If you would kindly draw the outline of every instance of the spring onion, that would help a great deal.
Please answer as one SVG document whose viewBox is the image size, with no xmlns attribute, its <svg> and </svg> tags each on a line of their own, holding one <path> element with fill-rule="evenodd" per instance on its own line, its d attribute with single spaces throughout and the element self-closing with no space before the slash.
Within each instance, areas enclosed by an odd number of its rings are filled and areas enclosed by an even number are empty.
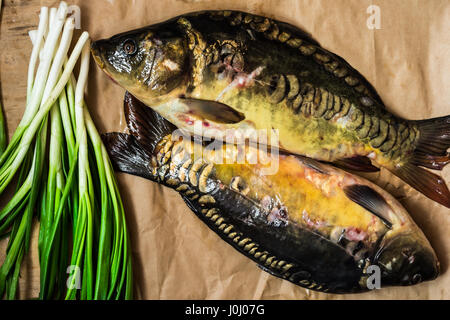
<svg viewBox="0 0 450 320">
<path fill-rule="evenodd" d="M 6 292 L 6 298 L 14 299 L 17 294 L 19 272 L 22 261 L 29 251 L 30 238 L 33 216 L 40 220 L 38 247 L 40 268 L 40 299 L 131 299 L 133 292 L 131 254 L 124 210 L 110 160 L 83 98 L 88 78 L 90 54 L 89 49 L 89 37 L 87 32 L 82 33 L 69 56 L 69 51 L 74 29 L 74 19 L 67 16 L 67 5 L 62 1 L 58 9 L 42 8 L 38 30 L 29 33 L 33 43 L 28 72 L 26 108 L 22 119 L 4 153 L 0 158 L 0 194 L 8 187 L 16 176 L 18 181 L 15 194 L 0 212 L 0 236 L 10 234 L 6 258 L 0 269 L 0 297 Z M 80 56 L 80 70 L 77 79 L 72 71 Z M 76 270 L 75 274 L 68 275 L 66 270 Z"/>
</svg>

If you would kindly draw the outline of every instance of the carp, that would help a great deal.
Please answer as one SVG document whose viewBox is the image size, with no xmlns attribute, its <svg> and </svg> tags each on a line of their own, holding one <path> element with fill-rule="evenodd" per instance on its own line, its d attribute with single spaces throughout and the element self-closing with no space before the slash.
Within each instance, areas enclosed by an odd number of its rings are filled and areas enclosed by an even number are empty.
<svg viewBox="0 0 450 320">
<path fill-rule="evenodd" d="M 450 193 L 443 178 L 425 169 L 441 170 L 450 160 L 447 150 L 450 145 L 450 116 L 418 121 L 401 119 L 388 112 L 378 94 L 365 78 L 342 58 L 326 50 L 308 34 L 291 25 L 264 17 L 235 11 L 204 11 L 180 16 L 165 22 L 117 35 L 109 39 L 92 43 L 92 52 L 97 63 L 110 77 L 140 100 L 178 127 L 193 133 L 196 122 L 208 130 L 202 133 L 216 139 L 234 139 L 234 132 L 250 132 L 254 130 L 266 130 L 269 136 L 276 129 L 278 133 L 278 147 L 283 151 L 337 164 L 342 167 L 363 171 L 376 171 L 383 166 L 423 194 L 445 206 L 450 208 Z"/>
<path fill-rule="evenodd" d="M 304 157 L 281 153 L 274 158 L 268 150 L 267 159 L 279 161 L 277 174 L 262 175 L 260 171 L 271 162 L 247 161 L 252 157 L 260 157 L 264 150 L 251 145 L 221 144 L 211 148 L 203 142 L 178 134 L 178 129 L 158 114 L 127 93 L 125 100 L 125 114 L 130 134 L 120 133 L 109 133 L 102 136 L 113 164 L 116 170 L 148 179 L 176 190 L 182 197 L 190 209 L 211 229 L 229 244 L 271 274 L 309 289 L 330 293 L 357 293 L 372 289 L 369 279 L 374 268 L 378 268 L 381 286 L 411 285 L 436 278 L 439 273 L 439 263 L 433 250 L 425 236 L 398 201 L 376 185 L 364 179 L 329 165 Z M 245 156 L 245 161 L 237 161 L 240 154 Z M 201 149 L 201 156 L 196 156 L 195 149 Z"/>
</svg>

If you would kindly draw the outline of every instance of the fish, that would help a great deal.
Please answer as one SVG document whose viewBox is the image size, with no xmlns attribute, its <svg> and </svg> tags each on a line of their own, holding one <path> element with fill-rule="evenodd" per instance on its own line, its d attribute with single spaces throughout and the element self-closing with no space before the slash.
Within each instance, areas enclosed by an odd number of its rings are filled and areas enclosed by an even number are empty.
<svg viewBox="0 0 450 320">
<path fill-rule="evenodd" d="M 127 92 L 124 101 L 125 114 L 129 133 L 106 133 L 102 137 L 114 167 L 117 171 L 145 178 L 177 191 L 196 216 L 221 238 L 242 254 L 254 261 L 263 270 L 275 276 L 311 290 L 339 294 L 363 292 L 373 289 L 371 280 L 378 267 L 379 287 L 412 285 L 434 279 L 439 275 L 439 262 L 433 249 L 423 233 L 396 199 L 379 187 L 369 181 L 328 164 L 286 153 L 272 155 L 271 151 L 250 145 L 242 146 L 214 141 L 209 144 L 186 135 L 163 117 Z M 278 161 L 277 174 L 265 175 L 261 173 L 274 160 Z M 249 161 L 256 157 L 261 158 L 263 152 L 270 161 Z M 239 155 L 244 155 L 244 159 L 240 162 Z"/>
<path fill-rule="evenodd" d="M 284 151 L 335 164 L 345 169 L 373 172 L 383 167 L 429 198 L 450 208 L 450 192 L 443 178 L 425 168 L 441 171 L 450 160 L 447 150 L 450 146 L 450 116 L 424 120 L 405 120 L 387 111 L 381 98 L 367 80 L 341 57 L 325 49 L 307 33 L 289 24 L 265 17 L 236 11 L 203 11 L 179 16 L 164 22 L 94 42 L 91 51 L 99 67 L 117 83 L 179 128 L 208 137 L 230 141 L 252 140 L 253 131 L 263 131 L 276 137 L 264 140 Z"/>
</svg>

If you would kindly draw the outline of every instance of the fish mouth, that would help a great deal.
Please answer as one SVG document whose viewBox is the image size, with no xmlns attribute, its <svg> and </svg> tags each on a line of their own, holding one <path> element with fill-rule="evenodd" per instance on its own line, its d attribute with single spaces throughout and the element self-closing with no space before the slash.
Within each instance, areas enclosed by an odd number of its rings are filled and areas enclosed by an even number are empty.
<svg viewBox="0 0 450 320">
<path fill-rule="evenodd" d="M 103 70 L 105 70 L 105 64 L 101 56 L 98 41 L 94 41 L 96 42 L 92 42 L 91 47 L 91 53 L 97 65 Z"/>
<path fill-rule="evenodd" d="M 115 84 L 119 85 L 119 83 L 115 80 L 107 69 L 106 70 L 106 65 L 103 59 L 101 53 L 100 55 L 100 50 L 98 42 L 101 41 L 101 40 L 97 41 L 96 41 L 91 44 L 91 53 L 96 63 L 100 68 Z"/>
<path fill-rule="evenodd" d="M 378 265 L 382 271 L 381 278 L 382 285 L 413 285 L 420 282 L 433 280 L 437 278 L 440 272 L 440 266 L 438 261 L 432 248 L 427 246 L 412 235 L 398 235 L 385 242 L 378 250 L 374 257 L 373 264 Z"/>
</svg>

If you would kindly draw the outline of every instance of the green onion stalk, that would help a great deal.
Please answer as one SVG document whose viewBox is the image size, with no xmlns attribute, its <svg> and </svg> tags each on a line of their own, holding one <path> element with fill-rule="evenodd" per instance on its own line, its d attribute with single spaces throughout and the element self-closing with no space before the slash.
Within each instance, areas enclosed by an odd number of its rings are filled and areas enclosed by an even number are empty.
<svg viewBox="0 0 450 320">
<path fill-rule="evenodd" d="M 40 268 L 40 299 L 131 299 L 133 292 L 131 252 L 123 206 L 110 160 L 84 100 L 89 68 L 89 35 L 84 31 L 69 56 L 69 47 L 73 36 L 74 18 L 67 18 L 67 5 L 62 1 L 58 9 L 42 8 L 38 30 L 31 33 L 33 45 L 28 72 L 27 95 L 25 113 L 9 144 L 0 159 L 0 194 L 9 186 L 13 178 L 17 177 L 16 193 L 0 213 L 0 236 L 9 235 L 6 259 L 0 269 L 0 295 L 10 299 L 16 299 L 21 264 L 29 249 L 33 216 L 40 220 L 38 247 Z M 81 61 L 78 79 L 73 74 L 74 66 L 81 55 Z"/>
<path fill-rule="evenodd" d="M 2 155 L 6 147 L 7 141 L 7 137 L 6 126 L 1 99 L 0 101 L 0 156 Z"/>
<path fill-rule="evenodd" d="M 7 141 L 7 136 L 6 125 L 4 117 L 2 104 L 1 101 L 1 94 L 0 97 L 0 158 L 3 153 L 6 147 Z M 0 16 L 1 18 L 2 4 L 2 0 L 0 0 Z"/>
<path fill-rule="evenodd" d="M 59 205 L 62 195 L 65 182 L 65 175 L 63 171 L 63 162 L 64 153 L 63 151 L 64 139 L 60 109 L 59 105 L 60 99 L 57 100 L 50 111 L 50 139 L 48 163 L 48 170 L 47 183 L 45 187 L 45 199 L 42 199 L 42 204 L 40 218 L 39 248 L 40 258 L 43 250 L 43 246 L 47 240 L 54 218 L 55 210 Z M 68 18 L 65 24 L 64 31 L 61 37 L 60 46 L 56 54 L 54 59 L 62 62 L 66 57 L 72 37 L 74 28 L 74 18 Z M 68 238 L 64 236 L 61 229 L 58 229 L 58 252 L 54 254 L 51 258 L 50 266 L 53 273 L 63 273 L 63 270 L 58 269 L 58 261 L 64 260 L 67 255 L 68 245 Z M 48 297 L 54 294 L 60 297 L 62 288 L 61 281 L 57 282 L 58 277 L 54 277 L 50 279 L 49 287 L 53 289 L 48 293 Z M 56 67 L 52 66 L 50 76 L 60 74 L 61 66 L 57 65 Z M 58 293 L 52 291 L 55 286 L 59 288 Z"/>
<path fill-rule="evenodd" d="M 19 167 L 21 167 L 21 177 L 27 176 L 23 181 L 19 181 L 18 188 L 12 199 L 0 213 L 1 220 L 0 233 L 4 232 L 13 224 L 7 250 L 7 256 L 0 270 L 0 295 L 4 292 L 6 282 L 7 298 L 14 298 L 16 292 L 18 277 L 17 277 L 24 254 L 28 251 L 33 216 L 35 212 L 35 207 L 40 189 L 40 179 L 44 170 L 43 163 L 45 155 L 45 148 L 47 137 L 47 126 L 46 115 L 43 114 L 45 119 L 42 123 L 34 122 L 34 132 L 30 131 L 28 135 L 23 128 L 29 125 L 23 118 L 11 142 L 2 158 L 8 160 L 1 166 L 3 188 L 6 188 L 14 176 Z M 31 98 L 27 97 L 27 106 L 25 114 L 29 113 L 32 108 L 37 111 L 41 106 L 45 88 L 46 97 L 54 86 L 55 78 L 47 77 L 52 57 L 45 59 L 43 55 L 37 76 L 43 77 L 40 86 L 36 85 L 31 92 Z M 44 28 L 49 41 L 44 49 L 49 50 L 54 50 L 59 36 L 59 32 L 62 27 L 67 8 L 61 5 L 59 11 L 54 13 L 55 17 L 58 13 L 59 22 L 52 31 Z M 41 28 L 47 24 L 48 10 L 43 8 L 42 13 Z M 27 161 L 23 163 L 25 158 L 32 158 L 31 163 Z M 16 138 L 27 137 L 22 141 Z M 37 132 L 37 139 L 32 136 Z M 11 153 L 7 156 L 8 148 Z"/>
<path fill-rule="evenodd" d="M 19 266 L 29 247 L 32 220 L 41 191 L 41 182 L 42 172 L 47 170 L 44 164 L 47 136 L 47 119 L 48 113 L 63 89 L 71 74 L 82 48 L 89 38 L 87 32 L 81 36 L 61 77 L 57 77 L 63 61 L 53 58 L 67 12 L 67 7 L 66 3 L 61 3 L 60 7 L 52 16 L 53 23 L 47 29 L 48 9 L 44 7 L 41 11 L 41 20 L 40 27 L 44 27 L 39 34 L 46 36 L 45 44 L 41 50 L 39 65 L 30 95 L 27 99 L 27 104 L 24 115 L 5 152 L 1 157 L 2 163 L 0 170 L 0 192 L 4 191 L 20 168 L 23 181 L 19 181 L 17 190 L 13 197 L 0 212 L 0 234 L 5 233 L 12 224 L 12 229 L 9 241 L 6 258 L 0 270 L 0 295 L 3 295 L 6 284 L 12 278 L 18 280 L 14 275 L 13 266 Z M 7 297 L 13 297 L 14 291 L 8 291 L 9 285 L 7 291 Z M 24 160 L 31 157 L 31 163 Z M 68 44 L 61 43 L 60 48 Z M 36 63 L 36 59 L 29 64 Z"/>
</svg>

